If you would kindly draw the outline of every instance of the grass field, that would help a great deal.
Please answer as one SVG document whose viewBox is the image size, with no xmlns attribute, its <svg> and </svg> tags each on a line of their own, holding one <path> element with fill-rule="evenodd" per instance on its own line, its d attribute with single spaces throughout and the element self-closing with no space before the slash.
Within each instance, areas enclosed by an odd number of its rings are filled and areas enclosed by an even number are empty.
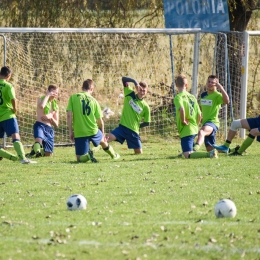
<svg viewBox="0 0 260 260">
<path fill-rule="evenodd" d="M 23 165 L 6 160 L 0 161 L 0 218 L 0 259 L 18 260 L 23 259 L 124 259 L 128 260 L 161 259 L 260 259 L 260 174 L 259 170 L 260 146 L 255 142 L 248 150 L 247 155 L 240 157 L 231 157 L 221 154 L 218 159 L 206 159 L 188 160 L 176 158 L 180 145 L 177 140 L 172 142 L 156 142 L 144 143 L 144 155 L 134 156 L 131 150 L 127 150 L 125 145 L 112 144 L 121 155 L 121 159 L 112 162 L 107 154 L 100 150 L 96 155 L 99 164 L 87 163 L 81 164 L 75 163 L 74 147 L 56 148 L 54 158 L 37 158 L 38 164 L 32 165 Z M 237 216 L 232 219 L 217 219 L 214 214 L 214 206 L 222 198 L 230 198 L 237 206 Z M 66 206 L 67 197 L 78 192 L 85 196 L 88 202 L 87 211 L 67 211 Z M 242 142 L 236 140 L 237 144 Z"/>
</svg>

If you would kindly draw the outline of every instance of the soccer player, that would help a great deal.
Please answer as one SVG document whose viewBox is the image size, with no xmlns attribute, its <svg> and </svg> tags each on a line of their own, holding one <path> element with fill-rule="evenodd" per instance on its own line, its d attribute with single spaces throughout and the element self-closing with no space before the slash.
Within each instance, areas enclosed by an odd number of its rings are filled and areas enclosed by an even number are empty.
<svg viewBox="0 0 260 260">
<path fill-rule="evenodd" d="M 229 97 L 224 88 L 219 82 L 218 78 L 214 75 L 210 75 L 207 80 L 206 86 L 207 90 L 201 94 L 200 99 L 200 105 L 202 113 L 202 126 L 198 133 L 198 138 L 193 149 L 196 151 L 198 151 L 203 143 L 204 142 L 207 151 L 213 150 L 216 142 L 216 134 L 218 130 L 220 122 L 219 121 L 218 115 L 222 104 L 229 104 Z"/>
<path fill-rule="evenodd" d="M 186 159 L 191 158 L 217 158 L 217 151 L 213 150 L 209 152 L 194 152 L 193 147 L 194 139 L 198 132 L 198 125 L 201 120 L 201 112 L 197 101 L 195 97 L 187 91 L 188 81 L 185 75 L 182 74 L 177 77 L 175 81 L 177 89 L 178 89 L 178 93 L 174 99 L 174 103 L 176 110 L 176 117 L 177 127 L 181 140 L 181 145 L 183 154 Z"/>
<path fill-rule="evenodd" d="M 139 134 L 140 128 L 147 126 L 149 126 L 151 118 L 149 106 L 144 99 L 148 91 L 148 87 L 147 83 L 143 81 L 139 83 L 134 79 L 127 77 L 122 77 L 122 80 L 124 88 L 124 101 L 122 115 L 120 119 L 119 126 L 106 136 L 107 142 L 116 141 L 122 144 L 126 141 L 129 149 L 133 149 L 135 154 L 142 154 L 142 147 L 141 140 Z M 129 82 L 134 84 L 136 92 L 129 86 Z"/>
<path fill-rule="evenodd" d="M 231 151 L 230 155 L 233 156 L 242 155 L 246 150 L 252 144 L 255 139 L 255 137 L 257 137 L 257 141 L 260 142 L 260 116 L 258 116 L 254 118 L 250 118 L 234 120 L 231 124 L 230 130 L 229 130 L 227 138 L 225 142 L 222 146 L 213 146 L 218 150 L 225 152 L 223 153 L 228 153 Z M 244 140 L 241 146 L 238 146 L 233 150 L 229 148 L 232 141 L 236 134 L 238 129 L 240 129 L 241 128 L 246 129 L 250 131 L 247 138 Z"/>
<path fill-rule="evenodd" d="M 8 82 L 11 77 L 12 71 L 8 66 L 1 67 L 0 76 L 0 138 L 3 138 L 5 133 L 9 137 L 11 135 L 14 148 L 18 156 L 12 154 L 1 148 L 0 151 L 0 157 L 8 159 L 14 161 L 21 160 L 19 161 L 23 164 L 37 163 L 35 161 L 31 161 L 26 158 L 23 146 L 20 140 L 19 128 L 16 116 L 17 106 L 14 87 Z"/>
<path fill-rule="evenodd" d="M 53 127 L 58 127 L 59 123 L 59 112 L 58 107 L 57 100 L 59 89 L 58 85 L 52 84 L 48 86 L 48 89 L 46 95 L 38 98 L 37 103 L 37 118 L 35 123 L 33 127 L 34 133 L 35 142 L 30 153 L 25 156 L 29 157 L 36 156 L 36 157 L 45 156 L 52 156 L 54 147 L 54 131 Z"/>
<path fill-rule="evenodd" d="M 77 93 L 70 96 L 67 108 L 67 122 L 69 131 L 70 139 L 75 142 L 75 147 L 76 157 L 78 162 L 86 162 L 90 160 L 93 162 L 98 162 L 93 156 L 93 152 L 89 149 L 90 141 L 93 143 L 94 147 L 96 147 L 100 144 L 105 152 L 109 154 L 112 159 L 116 159 L 121 158 L 119 154 L 115 153 L 114 149 L 106 142 L 104 134 L 104 123 L 102 117 L 102 112 L 100 106 L 98 102 L 92 95 L 95 86 L 93 80 L 89 79 L 83 81 L 82 92 Z"/>
</svg>

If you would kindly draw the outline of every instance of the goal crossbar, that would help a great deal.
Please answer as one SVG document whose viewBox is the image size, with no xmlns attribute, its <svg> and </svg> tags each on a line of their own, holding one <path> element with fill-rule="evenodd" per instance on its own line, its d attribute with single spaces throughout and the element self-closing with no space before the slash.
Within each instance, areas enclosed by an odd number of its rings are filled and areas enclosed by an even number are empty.
<svg viewBox="0 0 260 260">
<path fill-rule="evenodd" d="M 201 31 L 201 29 L 199 28 L 188 28 L 176 29 L 154 28 L 35 28 L 25 27 L 21 28 L 13 27 L 15 28 L 0 27 L 0 32 L 5 33 L 32 33 L 36 32 L 43 33 L 115 33 L 142 33 L 163 34 L 167 34 L 171 35 L 178 34 L 188 34 L 197 33 Z"/>
</svg>

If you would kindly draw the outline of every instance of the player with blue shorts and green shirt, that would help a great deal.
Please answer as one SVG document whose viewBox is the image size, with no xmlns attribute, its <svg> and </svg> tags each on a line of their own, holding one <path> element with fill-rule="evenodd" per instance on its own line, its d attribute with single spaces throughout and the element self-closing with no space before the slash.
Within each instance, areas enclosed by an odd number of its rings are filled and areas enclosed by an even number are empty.
<svg viewBox="0 0 260 260">
<path fill-rule="evenodd" d="M 183 154 L 185 158 L 208 158 L 206 157 L 213 158 L 217 158 L 217 151 L 213 150 L 209 152 L 195 152 L 193 149 L 194 139 L 198 132 L 198 125 L 201 119 L 201 112 L 197 101 L 195 97 L 187 91 L 188 83 L 186 76 L 181 74 L 176 79 L 175 83 L 178 90 L 178 94 L 174 98 L 174 103 L 176 110 L 176 119 L 177 127 L 181 140 L 181 145 Z"/>
<path fill-rule="evenodd" d="M 142 81 L 139 84 L 135 79 L 128 77 L 122 77 L 122 80 L 124 88 L 124 101 L 122 113 L 119 124 L 119 126 L 106 136 L 107 142 L 116 141 L 122 144 L 126 141 L 129 149 L 133 149 L 135 154 L 142 154 L 142 145 L 139 133 L 141 128 L 149 125 L 151 120 L 150 109 L 148 104 L 144 99 L 148 91 L 148 87 L 147 83 Z M 134 83 L 136 90 L 136 92 L 132 89 L 128 83 Z"/>
<path fill-rule="evenodd" d="M 15 91 L 12 85 L 8 82 L 11 77 L 12 71 L 8 66 L 1 67 L 0 76 L 0 138 L 4 138 L 5 132 L 8 137 L 11 135 L 14 148 L 17 154 L 17 156 L 1 148 L 0 149 L 0 159 L 5 158 L 14 161 L 21 160 L 19 161 L 23 164 L 37 163 L 26 158 L 23 146 L 20 140 L 19 128 L 16 116 L 15 114 L 17 110 L 17 104 L 15 95 Z"/>
<path fill-rule="evenodd" d="M 94 81 L 90 79 L 83 81 L 82 92 L 77 93 L 70 96 L 69 101 L 67 107 L 67 122 L 69 131 L 70 139 L 75 142 L 75 150 L 78 163 L 79 162 L 86 162 L 90 160 L 93 162 L 97 162 L 97 160 L 93 157 L 93 153 L 90 149 L 90 141 L 96 147 L 100 145 L 106 153 L 108 153 L 112 159 L 116 159 L 121 158 L 119 154 L 115 153 L 114 149 L 109 145 L 105 139 L 104 130 L 104 123 L 102 117 L 102 112 L 100 106 L 98 102 L 92 95 L 94 88 Z"/>
<path fill-rule="evenodd" d="M 229 97 L 224 88 L 219 82 L 218 78 L 214 75 L 210 75 L 207 80 L 207 85 L 206 83 L 207 90 L 201 94 L 200 99 L 200 105 L 202 113 L 202 126 L 198 133 L 198 138 L 196 144 L 195 142 L 194 150 L 197 151 L 199 150 L 201 145 L 204 143 L 207 151 L 213 150 L 216 142 L 216 134 L 218 130 L 220 123 L 218 116 L 222 104 L 229 104 Z"/>
</svg>

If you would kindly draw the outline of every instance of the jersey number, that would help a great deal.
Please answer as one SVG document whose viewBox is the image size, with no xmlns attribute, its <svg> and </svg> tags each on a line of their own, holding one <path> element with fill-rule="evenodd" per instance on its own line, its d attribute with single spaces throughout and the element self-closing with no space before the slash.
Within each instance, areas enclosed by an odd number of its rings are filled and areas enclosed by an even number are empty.
<svg viewBox="0 0 260 260">
<path fill-rule="evenodd" d="M 89 113 L 90 115 L 91 109 L 89 105 L 89 101 L 88 99 L 86 104 L 86 100 L 82 100 L 82 109 L 83 115 L 87 115 L 88 117 Z"/>
</svg>

